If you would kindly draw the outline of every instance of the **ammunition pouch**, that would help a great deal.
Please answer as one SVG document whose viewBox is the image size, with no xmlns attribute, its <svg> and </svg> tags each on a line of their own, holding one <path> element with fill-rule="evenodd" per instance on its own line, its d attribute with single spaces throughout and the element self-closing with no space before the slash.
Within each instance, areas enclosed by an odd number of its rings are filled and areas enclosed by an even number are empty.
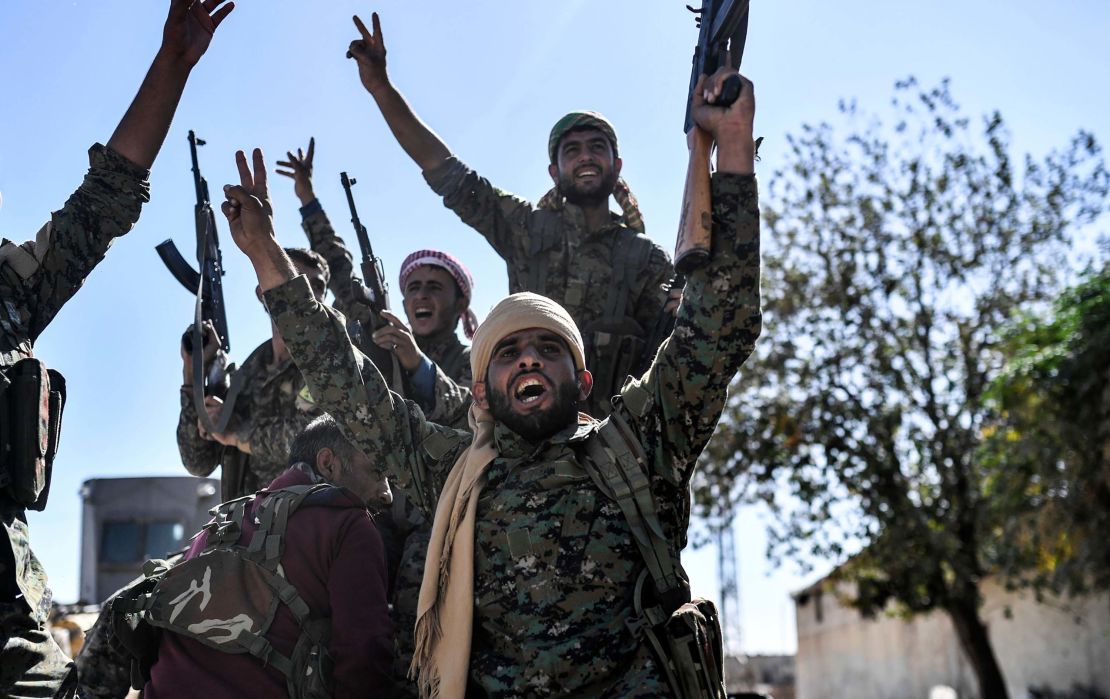
<svg viewBox="0 0 1110 699">
<path fill-rule="evenodd" d="M 697 598 L 678 608 L 661 627 L 648 629 L 646 633 L 655 635 L 659 638 L 652 644 L 666 651 L 667 672 L 671 685 L 679 699 L 722 699 L 726 696 L 723 672 L 723 643 L 719 615 L 713 602 L 703 598 Z"/>
<path fill-rule="evenodd" d="M 618 394 L 627 377 L 635 373 L 642 364 L 646 343 L 645 333 L 640 324 L 630 317 L 617 318 L 603 318 L 585 325 L 582 332 L 586 350 L 585 362 L 594 378 L 594 394 L 606 398 Z"/>
<path fill-rule="evenodd" d="M 43 510 L 47 502 L 53 462 L 59 442 L 62 414 L 66 397 L 65 380 L 59 372 L 48 369 L 41 360 L 32 357 L 23 359 L 0 371 L 0 493 L 26 509 Z"/>
<path fill-rule="evenodd" d="M 723 637 L 716 605 L 703 597 L 679 603 L 675 608 L 675 592 L 661 596 L 655 594 L 648 572 L 644 571 L 637 580 L 634 592 L 634 609 L 638 615 L 627 623 L 633 635 L 648 642 L 676 699 L 725 699 L 726 695 L 723 667 Z M 664 609 L 675 609 L 669 615 Z"/>
<path fill-rule="evenodd" d="M 635 616 L 626 622 L 633 635 L 648 641 L 676 699 L 725 699 L 722 634 L 718 612 L 713 602 L 700 598 L 691 600 L 688 578 L 681 566 L 680 545 L 665 535 L 653 500 L 645 453 L 631 428 L 618 410 L 604 421 L 596 436 L 586 442 L 584 465 L 600 491 L 616 502 L 625 517 L 645 564 L 636 582 L 633 593 Z M 683 508 L 680 512 L 683 533 L 689 512 Z"/>
</svg>

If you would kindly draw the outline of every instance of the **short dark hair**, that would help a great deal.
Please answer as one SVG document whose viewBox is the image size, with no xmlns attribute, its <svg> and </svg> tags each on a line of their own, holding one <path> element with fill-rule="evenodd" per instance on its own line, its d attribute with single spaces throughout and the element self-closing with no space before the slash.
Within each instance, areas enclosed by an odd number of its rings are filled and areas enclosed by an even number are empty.
<svg viewBox="0 0 1110 699">
<path fill-rule="evenodd" d="M 329 448 L 344 461 L 348 461 L 355 456 L 356 448 L 347 440 L 334 418 L 327 414 L 323 414 L 310 422 L 294 440 L 290 447 L 289 466 L 299 463 L 308 463 L 315 472 L 316 464 L 316 456 L 321 449 Z"/>
<path fill-rule="evenodd" d="M 325 284 L 330 280 L 330 268 L 324 257 L 320 254 L 314 251 L 305 248 L 291 247 L 284 248 L 284 250 L 288 257 L 296 264 L 315 269 L 321 272 L 324 278 Z"/>
</svg>

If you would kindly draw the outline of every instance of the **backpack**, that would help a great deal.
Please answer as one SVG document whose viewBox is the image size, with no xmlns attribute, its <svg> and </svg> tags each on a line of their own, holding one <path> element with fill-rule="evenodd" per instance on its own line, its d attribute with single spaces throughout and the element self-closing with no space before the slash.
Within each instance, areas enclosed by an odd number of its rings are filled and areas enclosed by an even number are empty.
<svg viewBox="0 0 1110 699">
<path fill-rule="evenodd" d="M 714 602 L 703 598 L 691 599 L 689 581 L 680 561 L 680 544 L 665 536 L 656 510 L 647 469 L 647 456 L 638 439 L 619 411 L 614 410 L 602 424 L 596 438 L 587 441 L 584 464 L 593 481 L 603 493 L 617 503 L 630 527 L 636 544 L 646 564 L 634 586 L 634 609 L 638 616 L 628 624 L 633 635 L 648 641 L 677 699 L 726 699 L 723 671 L 723 641 L 719 616 Z M 688 503 L 680 515 L 688 523 Z"/>
<path fill-rule="evenodd" d="M 315 617 L 295 587 L 287 580 L 280 564 L 288 521 L 299 507 L 330 504 L 341 490 L 329 485 L 293 486 L 266 493 L 254 515 L 259 527 L 245 546 L 238 543 L 242 524 L 255 495 L 245 496 L 222 504 L 212 510 L 214 517 L 201 531 L 208 534 L 205 548 L 195 557 L 172 564 L 159 560 L 147 561 L 142 578 L 123 589 L 109 604 L 115 637 L 132 655 L 132 686 L 139 690 L 150 678 L 150 669 L 157 657 L 158 642 L 163 628 L 227 653 L 248 653 L 284 674 L 291 699 L 314 699 L 331 696 L 332 661 L 328 649 L 330 620 Z M 291 655 L 287 657 L 277 652 L 265 637 L 273 621 L 279 604 L 285 604 L 302 630 Z"/>
</svg>

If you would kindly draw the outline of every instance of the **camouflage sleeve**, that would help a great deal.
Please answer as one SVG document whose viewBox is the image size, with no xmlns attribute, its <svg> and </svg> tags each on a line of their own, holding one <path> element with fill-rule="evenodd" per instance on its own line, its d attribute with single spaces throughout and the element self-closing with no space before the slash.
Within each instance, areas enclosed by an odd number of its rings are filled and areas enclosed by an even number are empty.
<svg viewBox="0 0 1110 699">
<path fill-rule="evenodd" d="M 239 437 L 250 445 L 251 457 L 264 463 L 284 464 L 288 461 L 291 446 L 294 440 L 319 413 L 297 409 L 294 405 L 286 414 L 259 418 L 240 424 L 236 431 Z"/>
<path fill-rule="evenodd" d="M 392 484 L 400 488 L 426 511 L 433 511 L 446 474 L 454 462 L 451 454 L 427 449 L 427 440 L 443 433 L 452 445 L 461 441 L 461 434 L 429 422 L 417 405 L 388 390 L 384 380 L 373 364 L 352 345 L 341 314 L 315 300 L 305 277 L 300 276 L 265 293 L 266 304 L 318 407 L 334 417 L 353 444 L 387 470 Z"/>
<path fill-rule="evenodd" d="M 435 403 L 428 412 L 427 418 L 432 422 L 461 429 L 467 429 L 467 416 L 471 402 L 470 379 L 469 368 L 466 373 L 465 383 L 453 379 L 445 373 L 442 367 L 434 364 L 435 370 L 434 393 Z"/>
<path fill-rule="evenodd" d="M 352 255 L 341 238 L 336 233 L 318 199 L 300 209 L 302 220 L 302 227 L 308 237 L 311 249 L 324 257 L 328 265 L 330 276 L 328 286 L 334 297 L 336 306 L 346 317 L 361 321 L 366 327 L 368 319 L 369 306 L 359 300 L 356 291 L 362 287 L 363 281 L 356 273 Z"/>
<path fill-rule="evenodd" d="M 528 220 L 533 210 L 531 203 L 493 186 L 487 179 L 481 177 L 453 155 L 438 167 L 425 173 L 425 179 L 433 190 L 443 198 L 445 206 L 455 212 L 462 221 L 482 234 L 503 259 L 510 261 L 521 258 L 529 248 Z"/>
<path fill-rule="evenodd" d="M 619 401 L 640 433 L 642 442 L 652 456 L 655 471 L 677 487 L 687 485 L 696 459 L 711 436 L 724 407 L 727 386 L 751 352 L 761 329 L 759 282 L 759 210 L 755 176 L 716 173 L 712 182 L 713 210 L 712 256 L 709 266 L 690 274 L 674 331 L 664 343 L 654 363 L 640 380 L 631 380 L 622 390 Z"/>
<path fill-rule="evenodd" d="M 79 696 L 85 699 L 121 699 L 127 696 L 130 689 L 130 672 L 131 656 L 118 642 L 112 634 L 110 614 L 102 613 L 86 635 L 86 640 L 79 653 L 74 659 L 78 676 Z"/>
<path fill-rule="evenodd" d="M 177 429 L 177 442 L 182 462 L 188 472 L 195 476 L 205 477 L 210 475 L 220 463 L 223 448 L 219 443 L 201 438 L 198 429 L 198 415 L 195 407 L 192 387 L 183 386 L 180 391 L 180 403 L 181 407 Z"/>
<path fill-rule="evenodd" d="M 27 279 L 28 297 L 32 307 L 29 328 L 31 340 L 37 338 L 61 308 L 79 289 L 90 272 L 104 257 L 113 240 L 129 231 L 138 219 L 142 205 L 149 200 L 148 172 L 107 147 L 96 143 L 89 151 L 90 167 L 83 182 L 38 234 L 33 249 L 38 265 Z"/>
</svg>

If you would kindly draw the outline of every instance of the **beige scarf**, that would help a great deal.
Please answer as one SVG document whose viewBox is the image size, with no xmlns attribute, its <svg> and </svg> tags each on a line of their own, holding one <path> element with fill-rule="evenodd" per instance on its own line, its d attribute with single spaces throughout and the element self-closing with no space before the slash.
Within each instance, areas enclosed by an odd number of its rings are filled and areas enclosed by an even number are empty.
<svg viewBox="0 0 1110 699">
<path fill-rule="evenodd" d="M 427 698 L 462 699 L 466 691 L 473 627 L 474 553 L 477 506 L 487 467 L 499 455 L 494 440 L 494 420 L 490 412 L 471 404 L 468 421 L 474 434 L 474 441 L 459 457 L 449 473 L 437 503 L 418 602 L 414 655 L 408 676 L 416 680 L 421 696 Z M 562 337 L 573 355 L 576 368 L 584 369 L 583 343 L 577 327 L 563 306 L 545 297 L 526 292 L 507 296 L 493 309 L 474 334 L 471 355 L 472 374 L 475 383 L 485 382 L 490 359 L 496 344 L 512 333 L 533 328 L 547 329 Z"/>
</svg>

